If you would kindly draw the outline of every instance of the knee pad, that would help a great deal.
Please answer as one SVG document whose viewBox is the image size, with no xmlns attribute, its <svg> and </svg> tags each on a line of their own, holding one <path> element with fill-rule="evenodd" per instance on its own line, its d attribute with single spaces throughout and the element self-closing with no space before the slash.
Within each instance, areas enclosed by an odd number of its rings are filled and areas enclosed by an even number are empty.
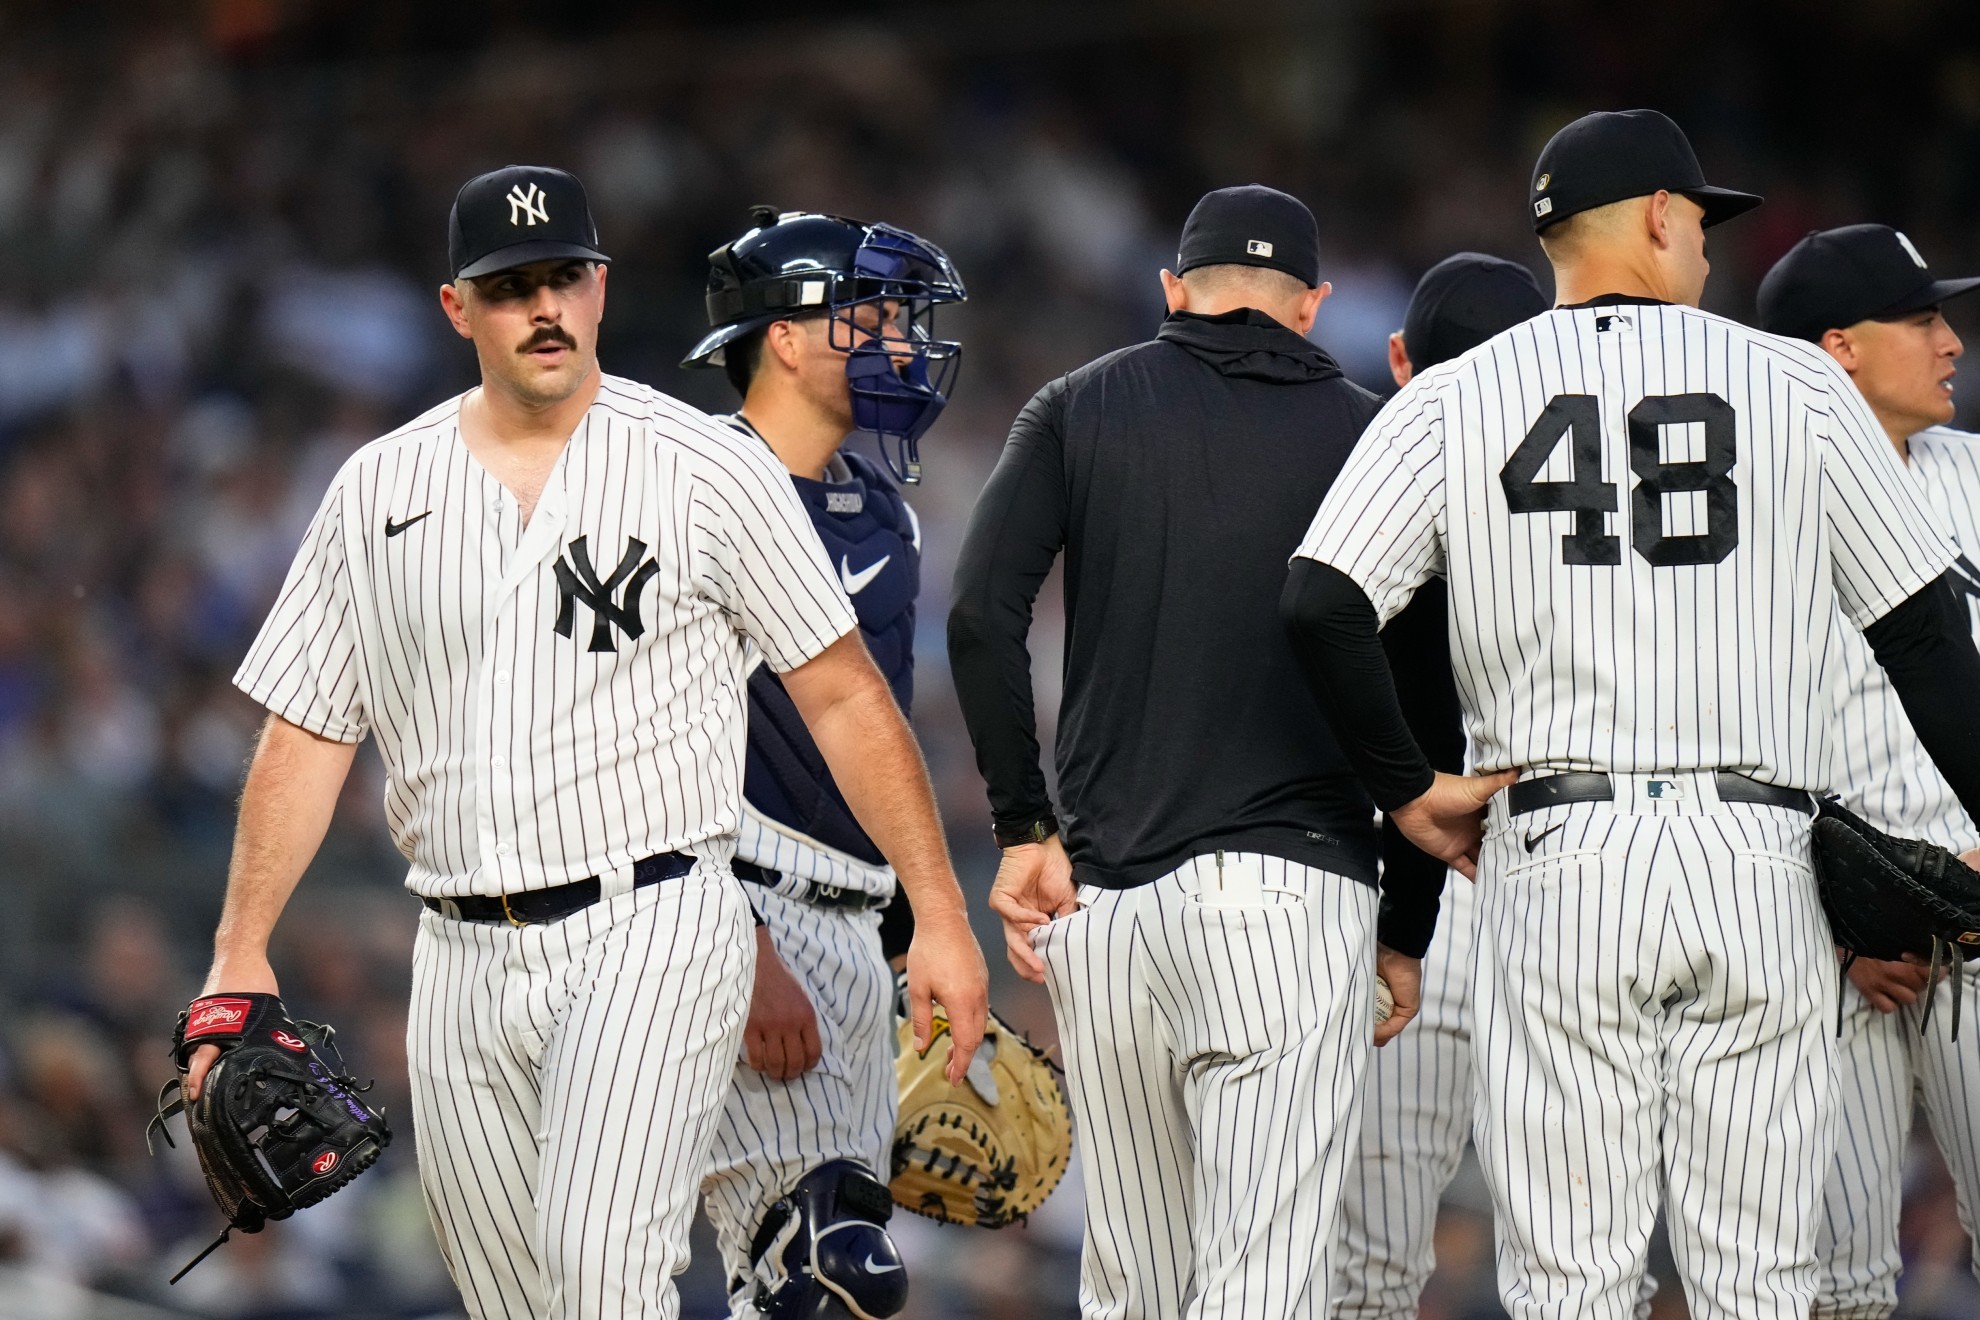
<svg viewBox="0 0 1980 1320">
<path fill-rule="evenodd" d="M 751 1247 L 751 1277 L 756 1285 L 753 1306 L 772 1320 L 887 1320 L 905 1308 L 907 1277 L 899 1252 L 884 1227 L 894 1209 L 891 1194 L 869 1168 L 857 1161 L 839 1159 L 815 1167 L 771 1208 Z"/>
</svg>

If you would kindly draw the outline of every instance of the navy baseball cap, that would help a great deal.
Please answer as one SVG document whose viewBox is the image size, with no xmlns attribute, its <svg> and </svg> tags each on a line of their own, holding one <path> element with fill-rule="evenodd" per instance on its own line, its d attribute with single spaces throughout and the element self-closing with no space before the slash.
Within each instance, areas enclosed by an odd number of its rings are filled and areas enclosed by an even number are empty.
<svg viewBox="0 0 1980 1320">
<path fill-rule="evenodd" d="M 1202 197 L 1190 213 L 1183 230 L 1175 272 L 1178 276 L 1200 266 L 1231 264 L 1268 267 L 1296 277 L 1310 288 L 1319 284 L 1319 242 L 1315 218 L 1304 203 L 1286 193 L 1261 185 L 1253 184 L 1215 190 Z"/>
<path fill-rule="evenodd" d="M 449 257 L 454 280 L 485 275 L 544 260 L 573 258 L 608 264 L 610 259 L 597 249 L 598 237 L 583 185 L 573 174 L 552 167 L 511 165 L 470 179 L 459 191 L 449 219 Z"/>
<path fill-rule="evenodd" d="M 1980 278 L 1936 279 L 1910 238 L 1894 228 L 1876 224 L 1861 224 L 1810 233 L 1777 262 L 1762 281 L 1757 295 L 1759 328 L 1771 333 L 1818 342 L 1828 329 L 1841 329 L 1867 319 L 1893 319 L 1933 307 L 1980 286 Z"/>
<path fill-rule="evenodd" d="M 1413 370 L 1420 372 L 1460 355 L 1509 328 L 1545 311 L 1549 305 L 1531 272 L 1525 266 L 1485 254 L 1462 252 L 1442 260 L 1423 275 L 1412 296 L 1403 323 L 1403 344 Z"/>
<path fill-rule="evenodd" d="M 1530 216 L 1536 232 L 1575 214 L 1634 197 L 1647 196 L 1662 190 L 1685 195 L 1704 208 L 1703 226 L 1711 227 L 1759 205 L 1761 196 L 1708 185 L 1690 143 L 1678 125 L 1659 111 L 1639 109 L 1588 114 L 1559 130 L 1543 149 L 1535 166 L 1529 202 Z"/>
</svg>

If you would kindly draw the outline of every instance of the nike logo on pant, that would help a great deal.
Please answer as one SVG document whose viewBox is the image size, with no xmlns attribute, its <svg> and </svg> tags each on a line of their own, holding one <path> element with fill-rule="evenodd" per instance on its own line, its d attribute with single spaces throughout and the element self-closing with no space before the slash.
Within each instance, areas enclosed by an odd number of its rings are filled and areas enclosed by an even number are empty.
<svg viewBox="0 0 1980 1320">
<path fill-rule="evenodd" d="M 841 583 L 848 595 L 856 595 L 871 584 L 890 560 L 892 555 L 887 555 L 867 568 L 855 573 L 850 569 L 849 556 L 842 555 L 840 570 Z"/>
<path fill-rule="evenodd" d="M 1534 835 L 1526 836 L 1523 841 L 1525 849 L 1529 854 L 1533 853 L 1539 844 L 1549 836 L 1565 827 L 1565 822 L 1561 822 Z"/>
</svg>

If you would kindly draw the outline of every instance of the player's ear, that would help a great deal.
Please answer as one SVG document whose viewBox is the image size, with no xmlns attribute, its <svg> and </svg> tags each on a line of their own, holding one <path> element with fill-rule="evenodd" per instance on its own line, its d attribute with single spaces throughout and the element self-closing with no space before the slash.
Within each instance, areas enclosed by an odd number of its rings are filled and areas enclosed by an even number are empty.
<svg viewBox="0 0 1980 1320">
<path fill-rule="evenodd" d="M 1319 306 L 1332 292 L 1331 282 L 1323 282 L 1317 287 L 1308 289 L 1298 297 L 1294 312 L 1295 328 L 1303 336 L 1311 331 Z"/>
<path fill-rule="evenodd" d="M 1669 247 L 1672 239 L 1670 210 L 1671 194 L 1665 190 L 1660 190 L 1648 197 L 1643 217 L 1644 223 L 1653 245 L 1660 249 Z"/>
<path fill-rule="evenodd" d="M 1853 374 L 1859 368 L 1860 362 L 1854 339 L 1847 330 L 1832 328 L 1824 332 L 1818 344 L 1833 357 L 1844 370 Z"/>
<path fill-rule="evenodd" d="M 1167 310 L 1171 313 L 1188 311 L 1188 289 L 1183 280 L 1167 269 L 1163 269 L 1160 274 Z"/>
<path fill-rule="evenodd" d="M 786 369 L 796 371 L 802 360 L 805 345 L 801 342 L 806 331 L 803 325 L 793 320 L 778 320 L 770 323 L 765 329 L 764 350 L 765 357 L 772 357 Z"/>
<path fill-rule="evenodd" d="M 455 330 L 461 337 L 471 339 L 472 333 L 467 318 L 465 301 L 467 294 L 464 286 L 448 283 L 439 287 L 439 299 L 444 312 Z"/>
<path fill-rule="evenodd" d="M 1394 381 L 1399 388 L 1407 385 L 1413 376 L 1413 367 L 1406 351 L 1403 331 L 1397 330 L 1390 335 L 1388 341 L 1388 361 Z"/>
</svg>

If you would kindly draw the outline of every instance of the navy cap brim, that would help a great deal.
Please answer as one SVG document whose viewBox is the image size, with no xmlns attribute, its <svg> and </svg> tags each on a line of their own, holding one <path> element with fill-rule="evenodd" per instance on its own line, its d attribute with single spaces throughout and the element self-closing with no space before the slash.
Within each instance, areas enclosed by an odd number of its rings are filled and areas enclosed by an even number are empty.
<svg viewBox="0 0 1980 1320">
<path fill-rule="evenodd" d="M 1937 306 L 1951 299 L 1980 287 L 1980 276 L 1932 281 L 1901 300 L 1897 304 L 1872 314 L 1869 319 L 1892 319 Z"/>
<path fill-rule="evenodd" d="M 1701 221 L 1701 227 L 1708 228 L 1741 215 L 1760 205 L 1764 198 L 1758 195 L 1707 185 L 1679 190 L 1704 209 L 1705 214 Z"/>
<path fill-rule="evenodd" d="M 508 270 L 545 260 L 576 259 L 609 264 L 611 259 L 594 249 L 577 244 L 554 240 L 534 240 L 508 246 L 487 254 L 457 272 L 455 278 L 473 278 Z"/>
</svg>

